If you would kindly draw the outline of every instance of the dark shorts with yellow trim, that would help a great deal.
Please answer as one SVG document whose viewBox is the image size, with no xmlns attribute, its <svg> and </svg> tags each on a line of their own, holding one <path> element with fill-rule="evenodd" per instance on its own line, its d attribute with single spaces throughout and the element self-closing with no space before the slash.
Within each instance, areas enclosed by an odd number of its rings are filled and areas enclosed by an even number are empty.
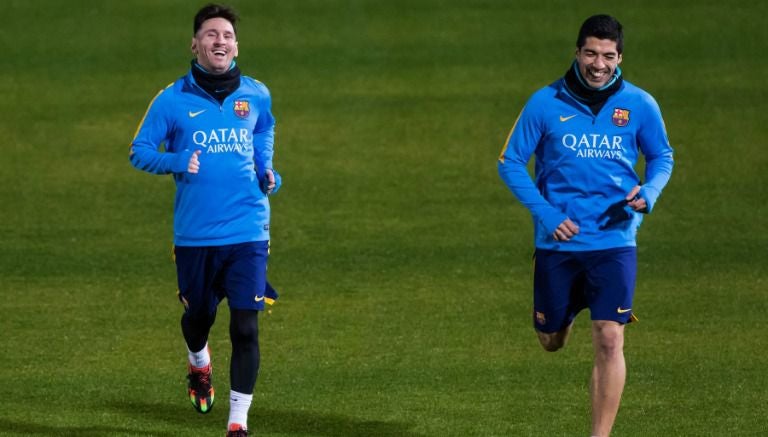
<svg viewBox="0 0 768 437">
<path fill-rule="evenodd" d="M 266 275 L 269 241 L 260 241 L 223 246 L 200 247 L 175 246 L 174 251 L 179 291 L 179 298 L 189 313 L 196 314 L 204 313 L 215 314 L 218 304 L 226 298 L 231 309 L 264 310 L 265 292 L 267 288 Z"/>
<path fill-rule="evenodd" d="M 546 333 L 561 331 L 570 324 L 581 310 L 589 307 L 592 320 L 607 320 L 625 324 L 635 319 L 632 312 L 637 266 L 637 255 L 636 246 L 595 251 L 577 251 L 567 252 L 536 249 L 534 259 L 534 298 L 533 323 L 536 330 Z"/>
</svg>

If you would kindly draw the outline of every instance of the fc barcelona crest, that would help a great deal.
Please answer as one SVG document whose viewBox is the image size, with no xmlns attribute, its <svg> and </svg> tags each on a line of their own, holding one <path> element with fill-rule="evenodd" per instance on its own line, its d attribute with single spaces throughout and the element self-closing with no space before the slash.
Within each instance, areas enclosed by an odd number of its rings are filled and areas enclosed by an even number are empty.
<svg viewBox="0 0 768 437">
<path fill-rule="evenodd" d="M 612 116 L 612 120 L 615 125 L 619 127 L 624 127 L 629 123 L 629 119 L 630 111 L 625 109 L 615 108 Z"/>
<path fill-rule="evenodd" d="M 234 103 L 234 111 L 237 116 L 241 118 L 246 118 L 249 116 L 250 112 L 249 102 L 246 100 L 236 100 Z"/>
</svg>

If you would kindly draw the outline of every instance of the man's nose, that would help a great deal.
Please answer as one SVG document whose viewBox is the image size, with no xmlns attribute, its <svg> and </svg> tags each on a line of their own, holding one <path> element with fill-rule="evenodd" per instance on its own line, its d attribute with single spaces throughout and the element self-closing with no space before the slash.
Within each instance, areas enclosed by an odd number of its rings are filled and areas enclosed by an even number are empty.
<svg viewBox="0 0 768 437">
<path fill-rule="evenodd" d="M 593 65 L 597 68 L 601 68 L 605 67 L 605 58 L 599 55 L 597 57 L 596 55 Z"/>
</svg>

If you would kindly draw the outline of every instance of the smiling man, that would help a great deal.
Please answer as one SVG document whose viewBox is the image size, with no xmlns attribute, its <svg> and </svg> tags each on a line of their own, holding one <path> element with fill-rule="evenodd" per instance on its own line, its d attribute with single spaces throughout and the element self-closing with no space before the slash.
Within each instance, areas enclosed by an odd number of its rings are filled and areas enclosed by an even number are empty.
<svg viewBox="0 0 768 437">
<path fill-rule="evenodd" d="M 591 382 L 592 436 L 609 436 L 617 414 L 626 376 L 623 351 L 624 325 L 636 319 L 632 311 L 637 267 L 636 234 L 644 215 L 652 211 L 672 172 L 673 155 L 658 105 L 648 93 L 624 80 L 619 66 L 623 55 L 623 33 L 621 23 L 608 15 L 595 15 L 584 21 L 577 39 L 575 60 L 562 78 L 535 93 L 526 104 L 514 125 L 499 158 L 498 169 L 501 177 L 517 198 L 532 213 L 535 242 L 533 324 L 543 349 L 556 352 L 565 345 L 577 313 L 586 308 L 590 309 L 594 363 Z M 644 184 L 634 170 L 641 153 L 646 162 Z M 529 175 L 526 166 L 533 154 L 535 158 L 535 183 Z"/>
<path fill-rule="evenodd" d="M 272 165 L 275 120 L 271 112 L 271 96 L 263 84 L 241 73 L 235 62 L 238 51 L 236 27 L 237 15 L 228 7 L 212 4 L 202 8 L 194 17 L 191 50 L 194 56 L 188 73 L 159 93 L 150 104 L 131 144 L 130 161 L 135 168 L 156 174 L 172 174 L 176 184 L 174 219 L 174 253 L 177 270 L 179 299 L 184 308 L 180 326 L 187 346 L 188 366 L 188 396 L 197 412 L 206 413 L 213 407 L 212 369 L 208 338 L 220 300 L 227 299 L 229 304 L 232 351 L 230 366 L 230 411 L 227 436 L 247 436 L 247 418 L 260 362 L 257 313 L 278 296 L 265 280 L 269 241 L 270 207 L 267 196 L 275 193 L 281 185 L 281 178 Z"/>
</svg>

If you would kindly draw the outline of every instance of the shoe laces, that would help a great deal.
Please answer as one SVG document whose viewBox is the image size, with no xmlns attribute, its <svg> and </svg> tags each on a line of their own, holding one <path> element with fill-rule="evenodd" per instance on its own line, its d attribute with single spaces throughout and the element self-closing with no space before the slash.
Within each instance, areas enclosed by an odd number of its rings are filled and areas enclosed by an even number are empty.
<svg viewBox="0 0 768 437">
<path fill-rule="evenodd" d="M 206 367 L 208 369 L 199 371 L 193 370 L 189 373 L 190 384 L 194 390 L 199 392 L 206 393 L 210 390 L 211 386 L 211 376 L 210 367 Z"/>
<path fill-rule="evenodd" d="M 227 433 L 227 437 L 247 437 L 248 433 L 246 429 L 241 426 L 237 426 L 235 425 L 230 428 Z"/>
</svg>

